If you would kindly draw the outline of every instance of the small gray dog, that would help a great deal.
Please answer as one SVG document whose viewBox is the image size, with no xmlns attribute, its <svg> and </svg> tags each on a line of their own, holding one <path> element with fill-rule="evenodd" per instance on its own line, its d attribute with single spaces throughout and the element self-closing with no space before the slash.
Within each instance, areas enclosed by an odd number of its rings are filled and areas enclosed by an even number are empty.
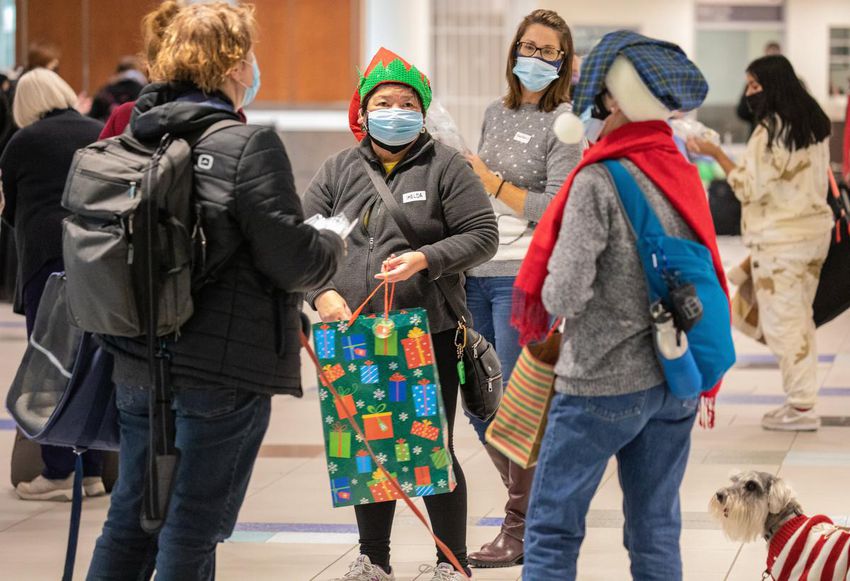
<svg viewBox="0 0 850 581">
<path fill-rule="evenodd" d="M 795 581 L 801 579 L 812 581 L 850 581 L 850 533 L 847 529 L 835 526 L 829 518 L 822 515 L 811 517 L 805 516 L 793 490 L 781 479 L 769 473 L 750 471 L 731 476 L 732 484 L 717 491 L 709 504 L 710 513 L 719 521 L 727 537 L 734 541 L 751 542 L 762 536 L 768 543 L 768 557 L 763 579 L 779 581 Z"/>
</svg>

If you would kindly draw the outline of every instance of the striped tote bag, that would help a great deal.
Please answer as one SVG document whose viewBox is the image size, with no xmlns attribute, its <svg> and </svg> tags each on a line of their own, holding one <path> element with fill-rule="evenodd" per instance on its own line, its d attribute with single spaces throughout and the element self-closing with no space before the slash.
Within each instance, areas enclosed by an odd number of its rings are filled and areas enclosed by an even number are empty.
<svg viewBox="0 0 850 581">
<path fill-rule="evenodd" d="M 525 468 L 533 467 L 537 462 L 540 447 L 545 429 L 550 405 L 554 392 L 555 372 L 554 368 L 559 356 L 562 336 L 559 332 L 553 330 L 544 341 L 530 344 L 523 348 L 512 373 L 500 406 L 486 433 L 487 442 L 517 464 Z"/>
</svg>

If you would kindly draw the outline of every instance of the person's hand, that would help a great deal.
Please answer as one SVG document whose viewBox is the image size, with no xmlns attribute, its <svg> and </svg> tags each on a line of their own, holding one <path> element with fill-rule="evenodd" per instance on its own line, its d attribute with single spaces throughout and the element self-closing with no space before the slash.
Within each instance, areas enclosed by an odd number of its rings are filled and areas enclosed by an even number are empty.
<svg viewBox="0 0 850 581">
<path fill-rule="evenodd" d="M 501 180 L 496 174 L 491 171 L 481 158 L 477 155 L 469 152 L 466 156 L 467 161 L 471 164 L 472 168 L 483 184 L 488 194 L 493 195 L 501 182 Z"/>
<path fill-rule="evenodd" d="M 427 268 L 428 264 L 426 256 L 421 252 L 415 251 L 405 253 L 399 256 L 391 255 L 383 264 L 383 271 L 375 276 L 375 278 L 393 283 L 405 281 L 412 277 L 415 274 Z"/>
<path fill-rule="evenodd" d="M 85 91 L 83 91 L 77 95 L 78 100 L 77 104 L 74 108 L 81 114 L 87 116 L 90 112 L 92 108 L 93 102 L 93 98 L 89 96 Z"/>
<path fill-rule="evenodd" d="M 687 149 L 692 153 L 699 155 L 704 155 L 716 158 L 721 151 L 720 146 L 710 141 L 694 137 L 689 137 L 686 143 Z"/>
<path fill-rule="evenodd" d="M 348 321 L 352 318 L 352 313 L 345 299 L 336 290 L 327 290 L 315 299 L 315 305 L 322 322 L 329 323 L 327 322 Z"/>
</svg>

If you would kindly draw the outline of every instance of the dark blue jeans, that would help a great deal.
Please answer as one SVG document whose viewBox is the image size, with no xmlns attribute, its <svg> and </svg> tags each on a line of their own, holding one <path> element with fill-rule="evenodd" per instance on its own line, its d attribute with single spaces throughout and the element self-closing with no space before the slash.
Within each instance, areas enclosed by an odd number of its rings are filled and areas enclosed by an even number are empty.
<svg viewBox="0 0 850 581">
<path fill-rule="evenodd" d="M 498 277 L 469 277 L 466 282 L 467 304 L 472 316 L 475 330 L 494 346 L 501 362 L 504 385 L 508 382 L 512 371 L 521 351 L 518 332 L 510 323 L 512 304 L 514 277 L 510 276 Z M 482 443 L 485 441 L 485 433 L 490 422 L 484 422 L 468 416 L 470 421 Z"/>
<path fill-rule="evenodd" d="M 97 542 L 88 574 L 87 581 L 140 581 L 150 579 L 155 567 L 158 581 L 208 581 L 214 579 L 216 546 L 232 534 L 262 440 L 269 423 L 271 397 L 234 389 L 211 390 L 197 389 L 178 390 L 175 395 L 176 423 L 176 445 L 180 452 L 180 461 L 165 525 L 156 536 L 145 533 L 139 523 L 144 485 L 148 432 L 148 388 L 118 385 L 116 402 L 120 412 L 121 436 L 119 478 L 113 491 L 108 516 L 101 535 Z"/>
<path fill-rule="evenodd" d="M 624 544 L 630 555 L 632 578 L 639 581 L 681 581 L 682 569 L 679 542 L 681 527 L 679 488 L 686 468 L 697 401 L 674 398 L 664 384 L 648 390 L 628 395 L 604 397 L 582 397 L 557 394 L 552 403 L 532 491 L 530 508 L 527 516 L 523 576 L 526 581 L 574 581 L 577 576 L 576 562 L 585 533 L 585 519 L 589 506 L 611 456 L 616 456 L 625 517 Z"/>
</svg>

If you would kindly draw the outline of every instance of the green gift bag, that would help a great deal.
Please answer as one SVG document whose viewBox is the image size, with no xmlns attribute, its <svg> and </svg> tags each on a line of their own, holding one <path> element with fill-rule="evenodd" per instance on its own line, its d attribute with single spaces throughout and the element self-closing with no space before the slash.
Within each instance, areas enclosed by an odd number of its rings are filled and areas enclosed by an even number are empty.
<svg viewBox="0 0 850 581">
<path fill-rule="evenodd" d="M 335 507 L 397 500 L 398 494 L 389 479 L 393 478 L 407 495 L 414 496 L 449 493 L 456 487 L 456 481 L 448 448 L 447 420 L 441 394 L 438 372 L 433 360 L 433 348 L 426 311 L 422 308 L 388 312 L 390 332 L 385 321 L 374 316 L 359 316 L 351 325 L 319 323 L 313 326 L 314 337 L 322 347 L 319 353 L 320 367 L 330 373 L 328 379 L 338 393 L 336 399 L 320 374 L 319 397 L 332 502 Z M 423 385 L 432 385 L 436 394 L 436 411 L 427 418 L 427 430 L 423 430 L 414 389 Z M 367 442 L 379 461 L 371 473 L 364 473 Z M 432 481 L 429 486 L 417 486 L 417 469 L 429 467 Z M 346 415 L 359 425 L 363 437 L 355 433 Z M 339 482 L 346 482 L 345 494 L 339 494 Z M 379 320 L 384 326 L 379 335 L 374 332 Z"/>
</svg>

